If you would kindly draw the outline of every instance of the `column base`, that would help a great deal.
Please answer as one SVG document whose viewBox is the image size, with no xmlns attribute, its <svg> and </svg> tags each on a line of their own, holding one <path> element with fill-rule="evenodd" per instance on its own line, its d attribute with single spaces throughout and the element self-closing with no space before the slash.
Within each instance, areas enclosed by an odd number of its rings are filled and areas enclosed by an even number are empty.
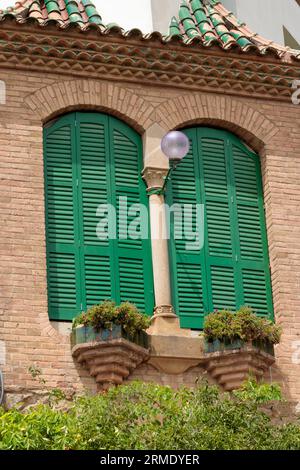
<svg viewBox="0 0 300 470">
<path fill-rule="evenodd" d="M 190 330 L 180 328 L 180 324 L 179 317 L 175 313 L 173 307 L 170 305 L 162 305 L 155 308 L 153 317 L 151 318 L 152 323 L 150 327 L 147 332 L 151 335 L 168 336 L 183 336 L 185 337 L 190 336 Z"/>
</svg>

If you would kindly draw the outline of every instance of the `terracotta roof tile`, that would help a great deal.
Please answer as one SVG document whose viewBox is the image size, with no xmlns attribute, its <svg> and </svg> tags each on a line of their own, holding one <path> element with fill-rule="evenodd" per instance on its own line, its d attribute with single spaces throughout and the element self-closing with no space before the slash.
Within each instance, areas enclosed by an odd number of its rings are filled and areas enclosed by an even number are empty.
<svg viewBox="0 0 300 470">
<path fill-rule="evenodd" d="M 226 9 L 219 0 L 182 0 L 177 17 L 172 18 L 169 29 L 169 37 L 180 37 L 187 45 L 197 38 L 203 45 L 208 47 L 214 44 L 217 44 L 226 50 L 234 46 L 239 46 L 241 50 L 246 52 L 252 49 L 256 50 L 261 54 L 265 54 L 269 52 L 274 52 L 281 57 L 288 55 L 292 57 L 300 59 L 300 51 L 295 50 L 279 45 L 260 36 L 249 29 L 245 24 L 238 21 L 234 14 Z"/>
<path fill-rule="evenodd" d="M 171 21 L 168 34 L 164 35 L 157 32 L 146 34 L 137 29 L 126 31 L 114 23 L 104 26 L 100 15 L 91 0 L 21 0 L 12 7 L 0 11 L 0 22 L 13 17 L 17 23 L 25 23 L 31 19 L 36 21 L 40 26 L 45 27 L 51 20 L 57 22 L 60 28 L 66 30 L 73 24 L 84 31 L 97 27 L 102 34 L 118 33 L 124 37 L 146 40 L 159 40 L 163 43 L 181 43 L 187 46 L 198 44 L 207 48 L 217 45 L 225 51 L 234 48 L 246 53 L 251 51 L 260 55 L 275 55 L 284 62 L 290 62 L 294 59 L 300 60 L 300 51 L 277 44 L 260 36 L 249 29 L 245 24 L 238 21 L 234 14 L 226 9 L 219 0 L 182 0 L 177 17 L 173 17 Z"/>
<path fill-rule="evenodd" d="M 15 4 L 15 6 L 0 11 L 0 18 L 3 18 L 7 15 L 11 15 L 15 17 L 17 21 L 22 22 L 30 18 L 35 18 L 40 24 L 44 24 L 48 20 L 55 20 L 63 26 L 71 23 L 75 23 L 81 26 L 93 23 L 99 25 L 103 25 L 102 20 L 94 5 L 91 0 L 21 0 Z"/>
</svg>

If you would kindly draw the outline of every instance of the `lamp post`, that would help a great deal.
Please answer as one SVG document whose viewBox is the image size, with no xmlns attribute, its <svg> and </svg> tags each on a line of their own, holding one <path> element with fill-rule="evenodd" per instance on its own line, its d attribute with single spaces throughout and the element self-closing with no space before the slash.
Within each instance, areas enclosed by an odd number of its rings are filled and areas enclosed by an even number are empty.
<svg viewBox="0 0 300 470">
<path fill-rule="evenodd" d="M 146 177 L 145 171 L 144 176 L 147 182 L 148 188 L 147 193 L 149 197 L 152 256 L 156 308 L 155 309 L 150 330 L 152 335 L 172 335 L 179 336 L 186 335 L 186 331 L 180 329 L 179 319 L 175 313 L 172 305 L 169 261 L 168 244 L 168 230 L 164 197 L 166 187 L 172 173 L 180 162 L 189 151 L 189 140 L 182 132 L 176 131 L 171 131 L 162 138 L 160 143 L 161 151 L 168 159 L 170 163 L 168 171 L 166 175 L 166 166 L 164 161 L 162 168 L 151 168 Z M 151 181 L 151 169 L 154 177 Z"/>
</svg>

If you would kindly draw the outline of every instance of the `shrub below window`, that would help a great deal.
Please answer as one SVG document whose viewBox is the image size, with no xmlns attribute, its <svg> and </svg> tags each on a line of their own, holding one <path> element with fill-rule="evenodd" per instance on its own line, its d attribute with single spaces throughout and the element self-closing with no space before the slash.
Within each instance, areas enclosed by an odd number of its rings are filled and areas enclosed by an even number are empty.
<svg viewBox="0 0 300 470">
<path fill-rule="evenodd" d="M 204 325 L 204 336 L 207 341 L 211 342 L 218 340 L 225 343 L 229 343 L 238 340 L 246 342 L 258 342 L 274 344 L 280 343 L 281 329 L 268 319 L 259 317 L 255 314 L 251 308 L 247 307 L 243 307 L 235 313 L 227 310 L 223 310 L 212 313 L 206 317 Z"/>
<path fill-rule="evenodd" d="M 125 302 L 118 306 L 112 301 L 106 301 L 98 305 L 95 305 L 75 318 L 73 322 L 73 329 L 80 325 L 87 326 L 92 326 L 97 331 L 104 329 L 111 329 L 115 325 L 120 325 L 127 334 L 133 336 L 138 333 L 147 329 L 150 325 L 150 318 L 140 313 L 136 306 L 128 302 Z"/>
<path fill-rule="evenodd" d="M 136 383 L 111 389 L 106 393 L 91 397 L 87 396 L 76 399 L 72 407 L 67 411 L 58 411 L 55 407 L 41 405 L 24 412 L 13 410 L 8 412 L 0 411 L 0 449 L 63 450 L 191 450 L 237 450 L 241 449 L 256 450 L 292 450 L 300 450 L 300 425 L 297 423 L 278 426 L 273 425 L 270 417 L 260 410 L 261 403 L 274 398 L 274 391 L 262 390 L 260 385 L 250 388 L 246 386 L 243 393 L 239 392 L 232 395 L 220 393 L 217 387 L 201 384 L 195 389 L 182 388 L 178 390 L 152 384 Z"/>
</svg>

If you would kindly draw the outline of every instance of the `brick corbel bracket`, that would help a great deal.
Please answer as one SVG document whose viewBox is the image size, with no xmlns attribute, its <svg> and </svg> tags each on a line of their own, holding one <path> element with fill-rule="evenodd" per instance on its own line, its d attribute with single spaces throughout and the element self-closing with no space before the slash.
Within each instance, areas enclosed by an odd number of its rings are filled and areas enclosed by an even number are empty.
<svg viewBox="0 0 300 470">
<path fill-rule="evenodd" d="M 129 341 L 123 338 L 119 338 L 106 341 L 92 342 L 75 345 L 72 350 L 72 354 L 75 360 L 88 370 L 91 376 L 95 378 L 99 391 L 108 389 L 112 385 L 119 385 L 132 373 L 134 369 L 149 358 L 149 352 L 148 350 Z"/>
<path fill-rule="evenodd" d="M 226 391 L 231 391 L 240 388 L 245 380 L 252 376 L 258 381 L 262 379 L 266 371 L 274 364 L 275 360 L 274 356 L 250 344 L 248 345 L 244 345 L 242 348 L 233 350 L 221 351 L 205 354 L 206 369 L 211 377 Z"/>
</svg>

